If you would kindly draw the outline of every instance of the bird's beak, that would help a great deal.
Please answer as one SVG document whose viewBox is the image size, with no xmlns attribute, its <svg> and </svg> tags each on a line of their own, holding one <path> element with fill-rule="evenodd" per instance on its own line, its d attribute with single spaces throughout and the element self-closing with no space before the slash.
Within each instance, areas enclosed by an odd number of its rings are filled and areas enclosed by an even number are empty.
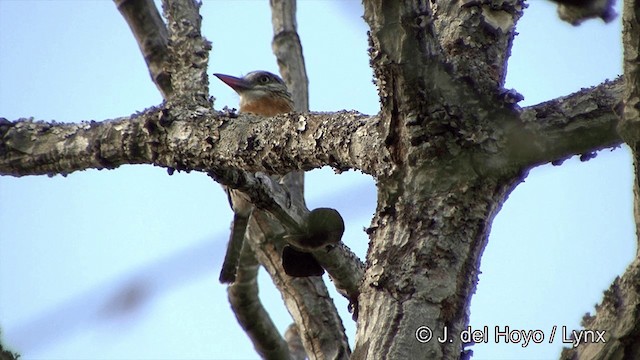
<svg viewBox="0 0 640 360">
<path fill-rule="evenodd" d="M 233 76 L 222 74 L 216 73 L 212 75 L 214 75 L 237 92 L 241 92 L 250 88 L 250 85 L 244 79 L 235 77 Z"/>
</svg>

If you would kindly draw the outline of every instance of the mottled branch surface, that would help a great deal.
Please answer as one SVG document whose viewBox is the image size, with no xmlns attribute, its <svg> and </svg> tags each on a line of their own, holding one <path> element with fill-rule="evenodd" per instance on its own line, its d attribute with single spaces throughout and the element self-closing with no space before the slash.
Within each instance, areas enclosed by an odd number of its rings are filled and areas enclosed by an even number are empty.
<svg viewBox="0 0 640 360">
<path fill-rule="evenodd" d="M 0 120 L 0 174 L 13 176 L 66 174 L 83 169 L 112 169 L 124 164 L 151 164 L 183 170 L 218 171 L 239 168 L 270 174 L 286 173 L 298 169 L 308 170 L 328 165 L 340 170 L 357 169 L 376 177 L 384 176 L 392 171 L 387 149 L 380 139 L 379 117 L 365 115 L 354 112 L 291 114 L 280 115 L 273 118 L 262 118 L 250 115 L 229 116 L 205 108 L 185 115 L 186 119 L 178 119 L 165 109 L 154 107 L 128 117 L 73 124 L 20 119 L 14 121 Z M 522 167 L 528 167 L 607 147 L 619 145 L 622 141 L 615 131 L 616 119 L 614 108 L 622 97 L 622 81 L 618 80 L 564 97 L 525 108 L 518 119 L 514 117 L 504 130 L 509 147 L 504 150 L 504 161 Z"/>
<path fill-rule="evenodd" d="M 619 100 L 619 93 L 608 91 L 585 97 L 575 97 L 572 101 L 596 104 L 570 110 L 562 105 L 563 99 L 523 111 L 513 104 L 518 100 L 502 87 L 515 27 L 524 7 L 523 1 L 438 1 L 424 2 L 369 0 L 364 2 L 366 20 L 370 27 L 370 54 L 381 102 L 381 132 L 391 155 L 392 172 L 378 177 L 378 207 L 369 231 L 371 239 L 364 279 L 359 299 L 360 313 L 354 359 L 394 359 L 417 358 L 457 359 L 469 356 L 458 337 L 445 344 L 434 341 L 422 343 L 415 340 L 415 332 L 421 325 L 433 329 L 433 337 L 441 336 L 443 328 L 458 334 L 467 324 L 471 296 L 475 291 L 480 259 L 488 238 L 491 222 L 508 195 L 531 167 L 541 163 L 619 143 L 612 134 L 612 104 Z M 542 110 L 546 108 L 564 110 L 565 126 Z M 564 134 L 560 145 L 542 139 L 554 132 Z M 535 144 L 522 146 L 523 138 L 531 136 Z"/>
<path fill-rule="evenodd" d="M 365 19 L 370 27 L 370 57 L 382 108 L 377 116 L 368 116 L 355 112 L 307 113 L 304 66 L 300 41 L 295 31 L 295 3 L 273 0 L 274 50 L 286 81 L 294 91 L 300 112 L 268 118 L 215 112 L 208 91 L 207 63 L 210 45 L 200 34 L 199 4 L 188 0 L 164 0 L 163 5 L 168 41 L 164 46 L 162 28 L 147 1 L 117 0 L 136 37 L 166 101 L 131 116 L 97 122 L 66 124 L 21 119 L 13 122 L 0 118 L 0 174 L 17 176 L 66 174 L 90 168 L 112 169 L 124 164 L 151 164 L 179 170 L 206 172 L 223 184 L 246 193 L 258 209 L 247 238 L 258 262 L 264 265 L 281 293 L 298 329 L 300 341 L 292 340 L 289 345 L 302 343 L 309 358 L 348 359 L 350 352 L 344 329 L 320 277 L 294 278 L 285 274 L 280 259 L 286 236 L 299 231 L 308 213 L 300 187 L 291 192 L 267 176 L 330 166 L 338 170 L 357 169 L 376 178 L 379 202 L 368 233 L 371 241 L 365 266 L 342 244 L 312 251 L 315 258 L 328 270 L 341 294 L 360 306 L 353 359 L 460 359 L 469 355 L 458 337 L 449 344 L 416 342 L 415 330 L 422 325 L 457 333 L 468 324 L 469 304 L 476 287 L 481 255 L 486 245 L 492 221 L 508 195 L 532 167 L 620 144 L 614 108 L 624 98 L 624 122 L 620 131 L 638 158 L 637 102 L 637 18 L 626 19 L 634 35 L 625 39 L 625 84 L 618 80 L 524 109 L 517 107 L 518 95 L 502 88 L 510 49 L 524 4 L 522 0 L 490 1 L 479 0 L 430 2 L 365 0 Z M 288 348 L 260 306 L 255 285 L 255 260 L 245 251 L 238 286 L 229 290 L 242 322 L 253 336 L 261 337 L 257 347 L 262 356 L 285 356 Z M 637 286 L 636 270 L 625 275 L 612 289 L 614 301 L 604 301 L 598 312 L 610 317 L 621 303 L 625 316 L 636 316 L 637 297 L 616 295 Z M 617 327 L 619 344 L 632 344 L 638 327 Z M 170 91 L 160 75 L 170 74 Z M 588 320 L 586 326 L 601 326 L 600 320 Z M 625 4 L 638 15 L 634 0 Z M 142 6 L 139 15 L 130 10 Z"/>
<path fill-rule="evenodd" d="M 617 278 L 605 292 L 602 301 L 596 306 L 594 315 L 586 314 L 583 318 L 582 325 L 585 333 L 599 333 L 605 341 L 585 342 L 574 348 L 564 348 L 561 359 L 636 359 L 640 358 L 640 299 L 640 252 L 636 252 L 636 256 L 623 275 Z M 633 0 L 625 0 L 623 13 L 624 83 L 621 82 L 621 119 L 618 128 L 619 133 L 631 149 L 634 160 L 634 218 L 636 226 L 636 242 L 640 246 L 640 112 L 638 108 L 640 101 L 640 14 L 640 4 Z"/>
<path fill-rule="evenodd" d="M 549 101 L 525 108 L 520 115 L 521 122 L 509 122 L 504 125 L 508 152 L 503 153 L 508 157 L 502 159 L 504 163 L 492 162 L 500 158 L 496 157 L 486 163 L 497 168 L 511 164 L 526 168 L 551 162 L 557 163 L 577 154 L 587 154 L 603 148 L 618 146 L 622 143 L 616 129 L 619 119 L 615 111 L 622 98 L 624 86 L 622 77 L 612 81 L 607 81 L 600 85 Z"/>
<path fill-rule="evenodd" d="M 243 186 L 245 192 L 257 207 L 252 213 L 250 220 L 250 230 L 247 234 L 248 238 L 244 247 L 250 247 L 262 261 L 271 277 L 283 296 L 286 305 L 295 322 L 293 326 L 299 336 L 290 339 L 289 346 L 295 349 L 295 341 L 304 346 L 301 356 L 299 351 L 294 352 L 293 357 L 304 357 L 307 353 L 311 359 L 337 358 L 348 358 L 350 351 L 344 329 L 334 304 L 328 296 L 326 286 L 321 277 L 309 277 L 303 282 L 287 277 L 283 268 L 283 242 L 278 240 L 285 234 L 298 234 L 302 231 L 310 213 L 304 202 L 304 172 L 297 170 L 288 173 L 282 177 L 271 177 L 239 171 L 232 172 L 242 177 L 259 186 Z M 271 1 L 274 36 L 272 47 L 283 76 L 294 101 L 296 112 L 308 112 L 308 83 L 301 46 L 295 24 L 295 0 Z M 362 263 L 344 246 L 322 259 L 330 265 L 342 264 L 345 268 L 325 267 L 335 275 L 347 278 L 357 276 L 361 279 L 362 271 L 344 271 L 354 269 L 362 269 Z M 250 307 L 236 307 L 235 312 L 239 321 L 245 328 L 254 327 L 276 331 L 270 324 L 268 316 L 254 317 Z M 250 337 L 256 349 L 267 349 L 273 347 L 271 339 L 281 337 L 276 333 Z M 255 302 L 259 302 L 257 286 L 247 289 L 244 296 L 251 296 Z M 259 185 L 266 185 L 269 189 L 261 194 L 255 190 L 265 188 Z M 309 314 L 317 314 L 314 322 L 308 321 Z M 340 292 L 346 293 L 357 290 L 351 287 Z M 227 173 L 220 176 L 211 172 L 215 178 L 222 179 Z M 282 356 L 267 356 L 267 358 L 285 358 Z M 335 285 L 350 284 L 344 281 Z M 264 199 L 276 200 L 277 204 Z M 351 294 L 350 300 L 357 297 Z M 240 258 L 240 267 L 244 260 Z M 270 239 L 268 244 L 263 239 Z M 262 319 L 265 323 L 260 325 Z"/>
<path fill-rule="evenodd" d="M 211 46 L 210 42 L 201 35 L 201 16 L 199 12 L 201 3 L 190 0 L 163 0 L 163 14 L 167 22 L 169 39 L 168 48 L 168 64 L 171 70 L 171 81 L 173 92 L 171 97 L 167 99 L 174 113 L 187 112 L 181 116 L 190 115 L 193 110 L 197 111 L 202 108 L 211 108 L 213 104 L 213 98 L 209 97 L 207 68 Z"/>
<path fill-rule="evenodd" d="M 389 170 L 377 157 L 386 151 L 377 134 L 378 117 L 370 117 L 354 112 L 298 114 L 285 114 L 270 118 L 242 115 L 235 117 L 222 116 L 209 109 L 178 114 L 179 118 L 166 109 L 152 108 L 130 117 L 75 124 L 67 124 L 24 119 L 13 122 L 3 121 L 0 125 L 0 172 L 7 176 L 66 174 L 87 168 L 110 169 L 125 164 L 150 164 L 184 170 L 207 171 L 222 171 L 234 168 L 240 168 L 250 172 L 261 172 L 269 174 L 282 174 L 298 169 L 308 170 L 328 165 L 343 170 L 354 168 L 373 175 Z"/>
<path fill-rule="evenodd" d="M 300 330 L 300 336 L 309 359 L 348 359 L 350 352 L 349 346 L 342 322 L 329 295 L 327 288 L 321 278 L 316 276 L 299 278 L 288 276 L 282 266 L 282 250 L 285 244 L 282 236 L 287 233 L 262 212 L 254 212 L 255 220 L 249 227 L 249 234 L 247 238 L 251 245 L 256 251 L 257 258 L 270 275 L 275 285 L 282 294 L 286 294 L 283 298 L 286 307 Z"/>
<path fill-rule="evenodd" d="M 152 164 L 176 169 L 205 171 L 211 173 L 220 183 L 246 192 L 257 207 L 266 210 L 291 232 L 298 232 L 309 211 L 299 198 L 290 196 L 288 191 L 268 177 L 232 170 L 243 167 L 262 172 L 284 172 L 300 168 L 309 169 L 329 164 L 344 170 L 355 164 L 361 164 L 373 170 L 373 154 L 377 154 L 381 144 L 365 144 L 379 137 L 374 136 L 377 118 L 354 113 L 282 115 L 273 120 L 244 116 L 240 119 L 212 117 L 198 121 L 173 121 L 163 118 L 164 110 L 153 108 L 130 119 L 118 119 L 80 124 L 51 124 L 26 120 L 14 123 L 6 122 L 0 125 L 0 164 L 2 174 L 20 175 L 66 174 L 86 168 L 109 169 L 124 164 Z M 327 250 L 316 250 L 315 254 L 319 261 L 332 276 L 339 291 L 351 300 L 355 299 L 364 266 L 349 249 L 341 245 Z M 285 151 L 292 156 L 291 148 L 301 152 L 284 169 L 274 151 Z M 242 147 L 253 164 L 249 166 L 238 158 L 237 152 Z M 290 149 L 269 148 L 284 143 L 286 139 L 295 139 Z M 322 134 L 339 132 L 348 134 L 346 140 L 336 136 L 326 137 Z M 220 142 L 215 142 L 211 134 L 219 131 Z M 318 150 L 324 148 L 329 152 L 321 156 Z M 223 123 L 221 129 L 214 129 L 217 123 Z M 258 156 L 259 152 L 267 156 L 261 160 Z"/>
</svg>

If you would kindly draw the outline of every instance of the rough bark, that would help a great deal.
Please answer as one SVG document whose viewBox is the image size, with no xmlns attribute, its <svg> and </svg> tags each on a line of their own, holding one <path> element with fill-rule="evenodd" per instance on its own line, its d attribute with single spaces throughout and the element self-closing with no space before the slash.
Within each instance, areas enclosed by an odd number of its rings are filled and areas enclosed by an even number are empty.
<svg viewBox="0 0 640 360">
<path fill-rule="evenodd" d="M 603 300 L 596 307 L 595 315 L 586 314 L 583 319 L 581 332 L 587 340 L 582 342 L 578 347 L 564 348 L 561 359 L 640 359 L 640 289 L 640 252 L 636 252 L 636 257 L 621 277 L 617 277 L 608 290 L 604 292 Z M 624 1 L 623 18 L 624 76 L 623 104 L 621 113 L 622 117 L 618 129 L 620 135 L 631 148 L 634 160 L 634 215 L 636 226 L 636 241 L 640 246 L 640 113 L 638 109 L 640 102 L 640 66 L 640 5 L 634 0 Z"/>
<path fill-rule="evenodd" d="M 295 328 L 299 336 L 294 339 L 301 342 L 310 359 L 335 359 L 348 358 L 350 351 L 345 332 L 334 304 L 329 297 L 326 286 L 320 277 L 309 277 L 301 281 L 287 276 L 282 266 L 283 234 L 296 234 L 303 228 L 298 220 L 294 227 L 283 228 L 278 222 L 278 218 L 270 216 L 259 207 L 251 215 L 247 242 L 244 247 L 252 248 L 282 294 L 286 305 L 294 320 Z M 301 47 L 295 26 L 295 0 L 271 1 L 274 30 L 273 50 L 278 59 L 282 74 L 293 96 L 296 111 L 308 112 L 308 94 L 306 74 Z M 291 208 L 290 204 L 295 204 L 301 215 L 299 220 L 305 220 L 309 213 L 304 202 L 304 171 L 293 171 L 281 177 L 263 177 L 270 185 L 272 193 L 285 196 L 287 203 L 282 205 Z M 239 307 L 234 309 L 241 324 L 246 328 L 255 324 L 260 328 L 273 332 L 278 331 L 271 326 L 267 315 L 256 318 L 249 307 Z M 274 346 L 274 339 L 281 339 L 277 332 L 260 336 L 250 336 L 256 349 L 268 349 Z M 291 356 L 283 352 L 275 353 L 269 352 L 268 358 L 283 358 Z M 256 292 L 251 296 L 258 300 L 257 286 L 246 290 Z M 279 183 L 284 184 L 282 188 L 276 188 Z M 352 259 L 342 255 L 343 259 Z M 252 259 L 248 258 L 251 265 Z"/>
<path fill-rule="evenodd" d="M 249 226 L 249 239 L 258 259 L 270 275 L 276 286 L 283 295 L 284 302 L 295 323 L 300 330 L 300 336 L 308 357 L 312 359 L 349 359 L 350 350 L 342 322 L 328 293 L 326 286 L 320 277 L 295 278 L 287 275 L 282 266 L 282 249 L 285 243 L 282 237 L 285 233 L 283 229 L 278 229 L 275 223 L 261 212 L 257 212 L 255 222 L 256 226 Z"/>
<path fill-rule="evenodd" d="M 357 169 L 370 174 L 387 171 L 385 165 L 379 162 L 379 155 L 387 152 L 377 136 L 378 117 L 370 117 L 354 112 L 341 112 L 329 114 L 285 114 L 270 118 L 262 118 L 250 115 L 224 116 L 204 107 L 175 113 L 176 108 L 151 108 L 130 117 L 87 122 L 76 124 L 35 121 L 31 119 L 21 119 L 11 122 L 5 119 L 0 123 L 3 139 L 0 149 L 0 170 L 2 174 L 15 176 L 30 175 L 65 174 L 89 168 L 112 169 L 124 164 L 150 164 L 182 170 L 213 171 L 223 172 L 232 168 L 269 174 L 282 174 L 298 169 L 310 170 L 328 165 L 340 170 Z"/>
<path fill-rule="evenodd" d="M 434 336 L 442 336 L 446 327 L 451 335 L 459 333 L 468 322 L 468 305 L 476 284 L 480 257 L 486 244 L 491 221 L 509 192 L 523 177 L 524 172 L 518 167 L 509 167 L 495 171 L 472 159 L 510 151 L 496 125 L 508 118 L 517 119 L 516 110 L 498 98 L 515 23 L 521 14 L 522 3 L 514 2 L 495 9 L 476 3 L 461 7 L 453 2 L 434 2 L 430 3 L 366 1 L 365 18 L 371 28 L 371 62 L 377 78 L 382 107 L 381 122 L 394 166 L 392 175 L 379 178 L 378 207 L 369 232 L 372 239 L 367 258 L 367 267 L 360 297 L 360 314 L 354 359 L 442 358 L 457 359 L 465 353 L 459 338 L 450 336 L 451 342 L 416 341 L 416 332 L 428 327 Z M 495 63 L 466 57 L 468 50 L 476 47 L 502 54 Z M 499 30 L 487 25 L 494 17 L 502 20 Z"/>
<path fill-rule="evenodd" d="M 524 108 L 520 115 L 520 121 L 516 122 L 510 121 L 502 124 L 510 151 L 503 157 L 498 155 L 487 160 L 491 167 L 498 169 L 507 165 L 514 166 L 530 167 L 551 162 L 557 164 L 578 153 L 588 160 L 596 150 L 620 145 L 620 137 L 616 130 L 618 119 L 615 110 L 621 99 L 624 87 L 622 77 L 613 81 L 606 81 L 600 85 L 546 102 Z M 593 143 L 601 144 L 594 148 Z"/>
<path fill-rule="evenodd" d="M 359 304 L 358 330 L 352 359 L 463 358 L 468 353 L 455 334 L 467 326 L 470 300 L 475 290 L 480 260 L 493 218 L 508 195 L 533 166 L 591 152 L 620 144 L 613 107 L 622 99 L 623 86 L 620 80 L 524 109 L 517 107 L 518 94 L 502 88 L 515 26 L 522 13 L 523 1 L 365 1 L 365 19 L 370 27 L 370 53 L 382 109 L 376 117 L 350 112 L 318 114 L 287 114 L 269 118 L 213 112 L 206 71 L 210 45 L 201 35 L 197 3 L 185 0 L 166 0 L 163 4 L 167 27 L 166 57 L 147 58 L 145 40 L 163 32 L 159 23 L 147 28 L 126 7 L 148 3 L 125 0 L 115 2 L 125 14 L 147 60 L 153 78 L 164 93 L 166 102 L 129 117 L 77 124 L 0 119 L 0 174 L 13 176 L 66 174 L 87 168 L 112 169 L 124 164 L 152 164 L 178 170 L 206 172 L 223 184 L 246 193 L 260 211 L 249 229 L 251 247 L 278 287 L 299 331 L 299 338 L 310 358 L 348 358 L 350 353 L 342 323 L 320 278 L 291 278 L 284 273 L 280 260 L 285 235 L 299 230 L 308 214 L 303 197 L 293 194 L 266 176 L 330 165 L 338 170 L 357 169 L 375 177 L 378 183 L 378 205 L 368 233 L 371 239 L 365 267 L 343 244 L 312 252 L 334 279 L 340 293 Z M 638 269 L 637 260 L 606 295 L 595 319 L 585 319 L 585 327 L 616 323 L 620 326 L 611 330 L 618 341 L 605 348 L 579 348 L 575 354 L 637 355 L 637 322 L 619 322 L 637 316 Z M 237 287 L 228 289 L 240 316 L 259 318 L 258 326 L 247 330 L 263 356 L 301 356 L 300 351 L 288 352 L 299 339 L 290 333 L 288 346 L 274 328 L 258 301 L 255 280 L 256 261 L 245 251 Z M 274 1 L 274 45 L 284 77 L 293 89 L 306 81 L 292 10 L 292 3 Z M 637 37 L 625 38 L 625 121 L 621 134 L 635 151 L 640 137 L 637 125 L 637 45 Z M 625 17 L 625 25 L 637 36 L 637 19 Z M 155 75 L 151 67 L 169 69 L 170 78 Z M 427 334 L 427 327 L 434 337 L 426 343 L 415 337 Z M 447 329 L 451 342 L 435 341 Z M 297 61 L 286 60 L 286 55 L 299 53 Z M 626 2 L 636 15 L 635 1 Z M 279 51 L 290 43 L 293 50 Z M 636 176 L 636 209 L 639 202 Z M 275 15 L 287 9 L 286 16 Z"/>
</svg>

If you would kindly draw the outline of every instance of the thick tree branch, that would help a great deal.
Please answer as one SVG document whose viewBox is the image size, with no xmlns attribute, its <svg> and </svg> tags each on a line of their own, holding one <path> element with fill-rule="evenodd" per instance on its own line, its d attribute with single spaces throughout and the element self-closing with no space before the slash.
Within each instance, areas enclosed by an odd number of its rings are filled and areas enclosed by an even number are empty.
<svg viewBox="0 0 640 360">
<path fill-rule="evenodd" d="M 309 359 L 348 359 L 350 354 L 349 346 L 340 317 L 338 315 L 333 302 L 321 277 L 315 276 L 296 278 L 287 275 L 282 266 L 282 250 L 285 243 L 281 236 L 286 232 L 275 222 L 263 212 L 254 212 L 256 226 L 250 226 L 248 240 L 256 251 L 256 255 L 261 264 L 266 268 L 276 286 L 283 295 L 283 299 L 288 310 L 300 330 L 300 335 Z"/>
<path fill-rule="evenodd" d="M 360 313 L 354 356 L 359 359 L 408 358 L 422 354 L 429 358 L 457 359 L 468 355 L 459 338 L 452 338 L 451 343 L 443 344 L 433 341 L 424 344 L 415 342 L 416 329 L 427 326 L 434 331 L 433 336 L 441 336 L 444 327 L 457 335 L 468 323 L 468 307 L 476 286 L 481 254 L 487 242 L 491 222 L 507 195 L 522 178 L 525 170 L 543 160 L 522 159 L 530 152 L 520 150 L 517 145 L 538 139 L 536 132 L 552 131 L 553 127 L 545 127 L 538 122 L 519 121 L 520 114 L 514 105 L 518 97 L 498 96 L 504 73 L 504 61 L 508 56 L 515 23 L 521 14 L 522 1 L 475 1 L 460 2 L 436 1 L 424 2 L 367 0 L 365 4 L 365 18 L 371 29 L 371 62 L 377 79 L 381 101 L 381 130 L 397 170 L 391 176 L 378 178 L 378 207 L 369 231 L 371 238 L 365 274 L 359 299 Z M 501 41 L 491 49 L 500 55 L 465 56 L 468 47 L 491 42 L 491 33 L 486 26 L 492 27 Z M 568 149 L 557 149 L 553 143 L 551 149 L 562 156 Z M 507 6 L 493 11 L 492 6 L 498 3 Z M 590 145 L 596 148 L 603 145 L 590 139 Z M 584 136 L 595 136 L 586 130 Z M 527 143 L 524 148 L 537 148 Z M 608 114 L 613 114 L 609 105 Z"/>
<path fill-rule="evenodd" d="M 616 279 L 605 293 L 600 304 L 596 306 L 596 313 L 593 317 L 589 314 L 584 316 L 582 325 L 588 333 L 600 332 L 606 342 L 583 342 L 577 347 L 563 350 L 562 359 L 611 359 L 615 358 L 634 359 L 640 358 L 640 327 L 638 323 L 640 316 L 640 252 L 637 252 L 634 260 L 621 277 Z M 623 20 L 624 74 L 624 90 L 621 94 L 622 106 L 622 117 L 617 130 L 631 149 L 634 160 L 634 218 L 636 226 L 636 245 L 640 244 L 640 112 L 638 108 L 640 101 L 640 32 L 640 4 L 634 0 L 624 1 Z"/>
<path fill-rule="evenodd" d="M 329 165 L 340 170 L 357 169 L 374 176 L 390 172 L 390 166 L 385 163 L 385 149 L 377 132 L 378 117 L 370 117 L 354 112 L 286 114 L 270 118 L 242 115 L 238 118 L 219 115 L 207 108 L 177 114 L 161 108 L 151 108 L 127 118 L 72 124 L 50 123 L 28 119 L 21 119 L 15 122 L 0 119 L 0 174 L 17 176 L 66 174 L 90 168 L 109 169 L 125 164 L 151 164 L 183 170 L 208 171 L 222 171 L 232 168 L 241 168 L 251 172 L 262 172 L 270 174 L 283 174 L 297 169 L 308 170 Z"/>
<path fill-rule="evenodd" d="M 137 42 L 141 52 L 147 64 L 151 78 L 162 94 L 163 98 L 168 99 L 173 92 L 171 81 L 171 77 L 168 64 L 168 31 L 153 1 L 154 0 L 114 0 L 115 4 L 129 26 Z"/>
<path fill-rule="evenodd" d="M 220 183 L 245 191 L 259 208 L 267 210 L 292 232 L 296 232 L 309 212 L 304 203 L 292 197 L 277 183 L 270 181 L 269 177 L 230 170 L 234 168 L 251 167 L 253 171 L 287 172 L 299 168 L 308 169 L 331 165 L 340 169 L 359 168 L 373 174 L 386 171 L 386 165 L 378 164 L 376 157 L 381 152 L 376 130 L 377 118 L 354 113 L 283 115 L 273 119 L 264 119 L 248 116 L 244 119 L 211 116 L 197 120 L 172 121 L 167 112 L 156 108 L 129 118 L 78 124 L 58 124 L 24 120 L 13 123 L 8 121 L 0 122 L 0 174 L 16 176 L 65 174 L 89 168 L 110 169 L 125 164 L 151 164 L 179 169 L 211 172 Z M 352 301 L 356 296 L 364 265 L 343 245 L 327 250 L 317 250 L 315 254 L 319 262 L 331 274 L 340 292 Z M 215 141 L 216 125 L 220 122 L 226 125 L 219 130 L 220 141 Z M 284 164 L 274 153 L 291 155 Z M 278 145 L 288 143 L 286 150 Z"/>
<path fill-rule="evenodd" d="M 235 282 L 228 287 L 228 294 L 229 300 L 238 321 L 252 341 L 257 352 L 265 359 L 287 359 L 290 357 L 288 344 L 279 333 L 275 325 L 259 299 L 258 292 L 257 274 L 260 266 L 250 245 L 247 243 L 242 247 L 241 255 Z"/>
<path fill-rule="evenodd" d="M 504 122 L 506 146 L 503 156 L 494 156 L 489 159 L 483 159 L 485 165 L 497 172 L 501 168 L 529 168 L 549 162 L 558 163 L 567 158 L 577 154 L 589 154 L 597 150 L 618 145 L 622 142 L 616 131 L 618 119 L 615 108 L 622 98 L 623 84 L 622 78 L 614 81 L 608 81 L 598 86 L 580 91 L 570 95 L 525 108 L 520 115 L 520 120 L 508 121 Z"/>
<path fill-rule="evenodd" d="M 201 17 L 199 13 L 200 3 L 193 0 L 163 0 L 163 9 L 164 16 L 167 20 L 169 40 L 169 59 L 172 71 L 171 76 L 174 93 L 173 103 L 182 107 L 190 107 L 194 108 L 199 106 L 212 108 L 212 100 L 209 99 L 207 66 L 209 52 L 211 45 L 201 34 Z"/>
<path fill-rule="evenodd" d="M 504 76 L 505 62 L 510 49 L 514 26 L 521 13 L 522 3 L 518 0 L 503 2 L 503 7 L 494 10 L 484 2 L 452 2 L 448 1 L 424 2 L 387 2 L 380 0 L 366 0 L 365 5 L 365 19 L 370 26 L 370 54 L 382 106 L 381 118 L 386 142 L 392 155 L 392 160 L 398 164 L 419 161 L 450 152 L 449 146 L 453 143 L 462 147 L 475 146 L 481 137 L 495 138 L 494 134 L 474 134 L 479 132 L 493 132 L 491 121 L 505 116 L 504 112 L 512 109 L 514 100 L 504 95 L 501 86 Z M 492 60 L 485 63 L 486 57 L 465 56 L 469 48 L 482 47 L 489 43 L 494 54 L 490 56 Z M 478 21 L 496 26 L 493 32 L 484 27 L 482 32 L 478 31 Z M 464 43 L 465 39 L 474 39 L 470 44 Z M 470 25 L 460 27 L 458 23 L 466 23 Z M 439 16 L 448 20 L 435 20 Z M 502 39 L 496 43 L 495 37 Z M 475 109 L 471 113 L 465 109 Z"/>
<path fill-rule="evenodd" d="M 507 61 L 515 34 L 516 23 L 520 18 L 526 5 L 522 0 L 510 0 L 497 2 L 489 0 L 465 0 L 458 2 L 442 0 L 433 2 L 431 6 L 434 16 L 435 35 L 441 44 L 447 63 L 456 68 L 458 75 L 463 75 L 465 80 L 474 82 L 474 87 L 484 94 L 495 94 L 503 85 L 506 77 L 507 67 Z"/>
</svg>

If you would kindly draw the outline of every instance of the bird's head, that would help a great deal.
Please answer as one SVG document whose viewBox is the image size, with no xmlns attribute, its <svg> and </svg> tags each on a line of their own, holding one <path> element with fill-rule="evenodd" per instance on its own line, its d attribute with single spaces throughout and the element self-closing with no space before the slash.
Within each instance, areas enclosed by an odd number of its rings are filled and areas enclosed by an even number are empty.
<svg viewBox="0 0 640 360">
<path fill-rule="evenodd" d="M 272 73 L 265 71 L 253 71 L 241 78 L 223 74 L 216 73 L 214 75 L 237 92 L 240 97 L 240 112 L 247 113 L 252 113 L 265 116 L 272 116 L 293 111 L 293 102 L 284 82 L 280 77 Z"/>
</svg>

